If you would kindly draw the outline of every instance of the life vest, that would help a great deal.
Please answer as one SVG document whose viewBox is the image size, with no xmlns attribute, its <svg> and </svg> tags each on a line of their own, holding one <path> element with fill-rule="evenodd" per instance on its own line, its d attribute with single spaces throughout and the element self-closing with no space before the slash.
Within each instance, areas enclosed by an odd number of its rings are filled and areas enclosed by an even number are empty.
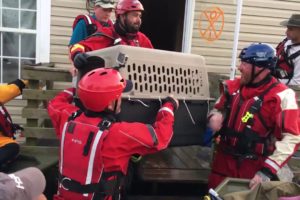
<svg viewBox="0 0 300 200">
<path fill-rule="evenodd" d="M 108 133 L 107 129 L 110 127 L 112 122 L 104 118 L 102 120 L 98 117 L 88 118 L 87 124 L 76 119 L 80 119 L 81 111 L 77 111 L 71 115 L 68 121 L 64 124 L 64 128 L 61 136 L 60 155 L 59 170 L 60 174 L 59 179 L 59 187 L 58 189 L 59 195 L 66 199 L 74 199 L 83 200 L 100 199 L 108 195 L 114 196 L 119 195 L 119 192 L 121 172 L 115 172 L 103 173 L 104 165 L 101 153 L 101 148 L 104 139 Z"/>
<path fill-rule="evenodd" d="M 294 68 L 294 64 L 293 60 L 299 56 L 300 54 L 300 50 L 290 55 L 289 54 L 290 49 L 294 46 L 300 45 L 299 43 L 290 45 L 287 46 L 286 51 L 285 49 L 285 45 L 288 40 L 286 37 L 282 42 L 280 42 L 276 48 L 276 50 L 278 58 L 277 64 L 275 70 L 275 77 L 282 79 L 287 79 L 291 80 L 293 76 Z"/>
<path fill-rule="evenodd" d="M 254 97 L 251 103 L 248 105 L 247 110 L 243 116 L 242 116 L 241 120 L 244 125 L 243 129 L 239 131 L 235 131 L 233 127 L 240 118 L 238 117 L 239 115 L 240 106 L 243 104 L 243 100 L 238 90 L 231 95 L 226 90 L 224 91 L 227 98 L 226 113 L 224 121 L 224 125 L 218 133 L 221 137 L 221 143 L 223 143 L 222 150 L 226 153 L 231 155 L 235 158 L 240 160 L 247 159 L 255 159 L 259 156 L 268 156 L 274 151 L 275 147 L 272 141 L 270 128 L 266 126 L 265 121 L 261 115 L 260 112 L 264 97 L 272 88 L 276 86 L 280 82 L 275 82 L 265 90 L 263 94 Z M 265 134 L 259 134 L 252 129 L 253 128 L 255 115 L 257 116 L 256 119 L 258 119 L 263 126 L 265 130 L 264 131 Z M 229 118 L 228 113 L 232 111 L 232 106 L 237 106 L 236 112 L 235 112 L 233 120 L 228 125 L 228 120 Z M 258 124 L 258 121 L 254 122 Z"/>
<path fill-rule="evenodd" d="M 112 41 L 111 46 L 120 45 L 124 45 L 140 47 L 139 41 L 136 39 L 137 35 L 131 39 L 122 38 L 121 36 L 120 36 L 115 32 L 111 30 L 110 32 L 102 32 L 104 31 L 97 32 L 87 37 L 87 38 L 94 37 L 102 37 L 102 36 L 107 38 L 111 40 Z M 106 28 L 105 30 L 107 30 Z"/>
<path fill-rule="evenodd" d="M 12 137 L 13 139 L 15 131 L 17 130 L 19 126 L 15 124 L 13 124 L 12 120 L 10 115 L 6 109 L 1 103 L 0 106 L 0 130 L 4 135 L 8 137 Z"/>
<path fill-rule="evenodd" d="M 102 23 L 98 21 L 91 16 L 87 15 L 78 15 L 75 19 L 72 26 L 73 29 L 73 31 L 79 21 L 82 20 L 84 20 L 85 24 L 86 24 L 88 36 L 89 36 L 98 31 L 102 31 L 100 30 L 104 27 L 108 27 L 112 26 L 112 22 L 109 20 L 108 22 L 104 23 Z"/>
</svg>

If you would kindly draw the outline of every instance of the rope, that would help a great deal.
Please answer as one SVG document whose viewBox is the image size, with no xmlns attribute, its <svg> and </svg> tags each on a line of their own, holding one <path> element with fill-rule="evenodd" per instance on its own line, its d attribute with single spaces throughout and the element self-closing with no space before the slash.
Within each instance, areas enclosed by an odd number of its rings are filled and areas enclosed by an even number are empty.
<svg viewBox="0 0 300 200">
<path fill-rule="evenodd" d="M 142 101 L 143 100 L 137 99 L 131 99 L 129 95 L 128 97 L 128 101 L 134 102 L 138 102 L 139 103 L 145 107 L 150 108 L 150 106 Z"/>
<path fill-rule="evenodd" d="M 194 125 L 196 124 L 190 111 L 186 103 L 185 99 L 183 99 L 183 102 L 187 110 L 191 120 Z"/>
<path fill-rule="evenodd" d="M 162 101 L 159 95 L 158 99 L 160 103 L 160 107 L 162 107 Z"/>
</svg>

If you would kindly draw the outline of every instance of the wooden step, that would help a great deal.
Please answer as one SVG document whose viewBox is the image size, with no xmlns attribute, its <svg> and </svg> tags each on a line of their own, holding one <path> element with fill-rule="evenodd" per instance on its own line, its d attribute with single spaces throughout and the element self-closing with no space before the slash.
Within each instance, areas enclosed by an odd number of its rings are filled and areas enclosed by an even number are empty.
<svg viewBox="0 0 300 200">
<path fill-rule="evenodd" d="M 151 182 L 180 183 L 207 183 L 210 170 L 211 149 L 207 147 L 203 147 L 196 145 L 192 145 L 194 146 L 171 147 L 163 151 L 159 152 L 155 154 L 145 156 L 139 165 L 138 170 L 138 177 L 143 181 Z"/>
</svg>

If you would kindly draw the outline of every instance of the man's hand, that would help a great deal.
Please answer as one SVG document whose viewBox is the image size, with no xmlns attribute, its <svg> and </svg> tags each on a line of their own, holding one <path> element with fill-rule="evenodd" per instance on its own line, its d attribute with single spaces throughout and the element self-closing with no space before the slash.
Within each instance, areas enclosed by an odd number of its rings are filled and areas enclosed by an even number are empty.
<svg viewBox="0 0 300 200">
<path fill-rule="evenodd" d="M 177 110 L 179 107 L 179 102 L 172 94 L 170 95 L 167 97 L 166 96 L 165 102 L 171 102 L 173 104 L 174 110 Z"/>
<path fill-rule="evenodd" d="M 74 58 L 74 61 L 73 62 L 76 69 L 80 70 L 84 68 L 85 68 L 88 63 L 87 57 L 88 59 L 89 55 L 85 53 L 77 53 Z"/>
<path fill-rule="evenodd" d="M 212 110 L 208 116 L 208 126 L 213 130 L 211 131 L 216 132 L 220 130 L 222 126 L 224 118 L 222 113 L 216 110 Z"/>
<path fill-rule="evenodd" d="M 74 67 L 72 67 L 69 71 L 72 76 L 72 77 L 77 76 L 78 72 L 78 70 Z"/>
<path fill-rule="evenodd" d="M 260 171 L 259 170 L 251 180 L 249 184 L 249 188 L 252 189 L 254 188 L 259 184 L 263 182 L 271 181 L 270 180 L 270 178 L 266 175 Z"/>
<path fill-rule="evenodd" d="M 24 84 L 26 88 L 28 86 L 29 82 L 28 80 L 20 79 Z"/>
</svg>

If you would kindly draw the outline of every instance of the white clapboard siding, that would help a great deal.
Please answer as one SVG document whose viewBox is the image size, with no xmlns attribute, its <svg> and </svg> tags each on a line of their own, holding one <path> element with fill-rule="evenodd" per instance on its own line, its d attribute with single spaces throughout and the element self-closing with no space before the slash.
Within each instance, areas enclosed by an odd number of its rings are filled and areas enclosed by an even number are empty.
<svg viewBox="0 0 300 200">
<path fill-rule="evenodd" d="M 25 100 L 23 100 L 19 97 L 13 100 L 12 100 L 5 104 L 5 106 L 10 114 L 12 118 L 13 123 L 20 124 L 18 125 L 23 125 L 27 122 L 26 121 L 23 117 L 22 119 L 22 111 L 23 107 L 27 105 L 27 101 Z"/>
<path fill-rule="evenodd" d="M 50 61 L 55 63 L 56 67 L 72 67 L 68 57 L 68 45 L 72 31 L 72 25 L 74 20 L 77 15 L 82 14 L 87 14 L 87 11 L 85 9 L 85 0 L 51 0 L 51 27 L 50 44 L 51 42 L 50 49 Z"/>
<path fill-rule="evenodd" d="M 192 53 L 199 54 L 206 58 L 206 63 L 210 71 L 218 72 L 218 68 L 221 74 L 228 68 L 228 73 L 230 68 L 231 62 L 236 15 L 236 1 L 220 0 L 196 0 L 195 2 L 194 19 L 192 37 L 192 47 L 191 49 Z M 243 3 L 238 50 L 239 51 L 244 47 L 254 42 L 265 42 L 270 43 L 274 48 L 285 36 L 285 27 L 280 26 L 280 22 L 289 18 L 292 13 L 300 13 L 300 0 L 284 0 L 286 1 L 278 0 L 244 0 Z M 224 24 L 223 31 L 219 39 L 212 42 L 207 41 L 201 37 L 199 24 L 207 24 L 207 20 L 203 20 L 203 12 L 210 8 L 214 8 L 216 7 L 220 8 L 224 14 Z M 218 28 L 218 23 L 215 24 Z"/>
<path fill-rule="evenodd" d="M 222 72 L 226 67 L 230 68 L 234 33 L 236 12 L 236 0 L 232 1 L 226 0 L 195 0 L 194 18 L 191 49 L 193 53 L 203 55 L 206 59 L 207 66 L 212 68 L 213 72 L 219 68 Z M 243 4 L 239 42 L 238 48 L 239 52 L 245 46 L 253 42 L 266 42 L 274 46 L 284 38 L 285 28 L 278 25 L 281 21 L 286 19 L 293 13 L 300 13 L 300 0 L 293 0 L 244 0 Z M 51 17 L 51 38 L 50 61 L 55 63 L 58 67 L 70 67 L 71 65 L 68 56 L 68 46 L 72 29 L 71 27 L 75 16 L 81 13 L 87 13 L 84 0 L 52 0 Z M 209 42 L 200 37 L 199 26 L 199 19 L 204 10 L 213 7 L 219 7 L 224 13 L 224 28 L 221 36 L 217 41 Z"/>
</svg>

